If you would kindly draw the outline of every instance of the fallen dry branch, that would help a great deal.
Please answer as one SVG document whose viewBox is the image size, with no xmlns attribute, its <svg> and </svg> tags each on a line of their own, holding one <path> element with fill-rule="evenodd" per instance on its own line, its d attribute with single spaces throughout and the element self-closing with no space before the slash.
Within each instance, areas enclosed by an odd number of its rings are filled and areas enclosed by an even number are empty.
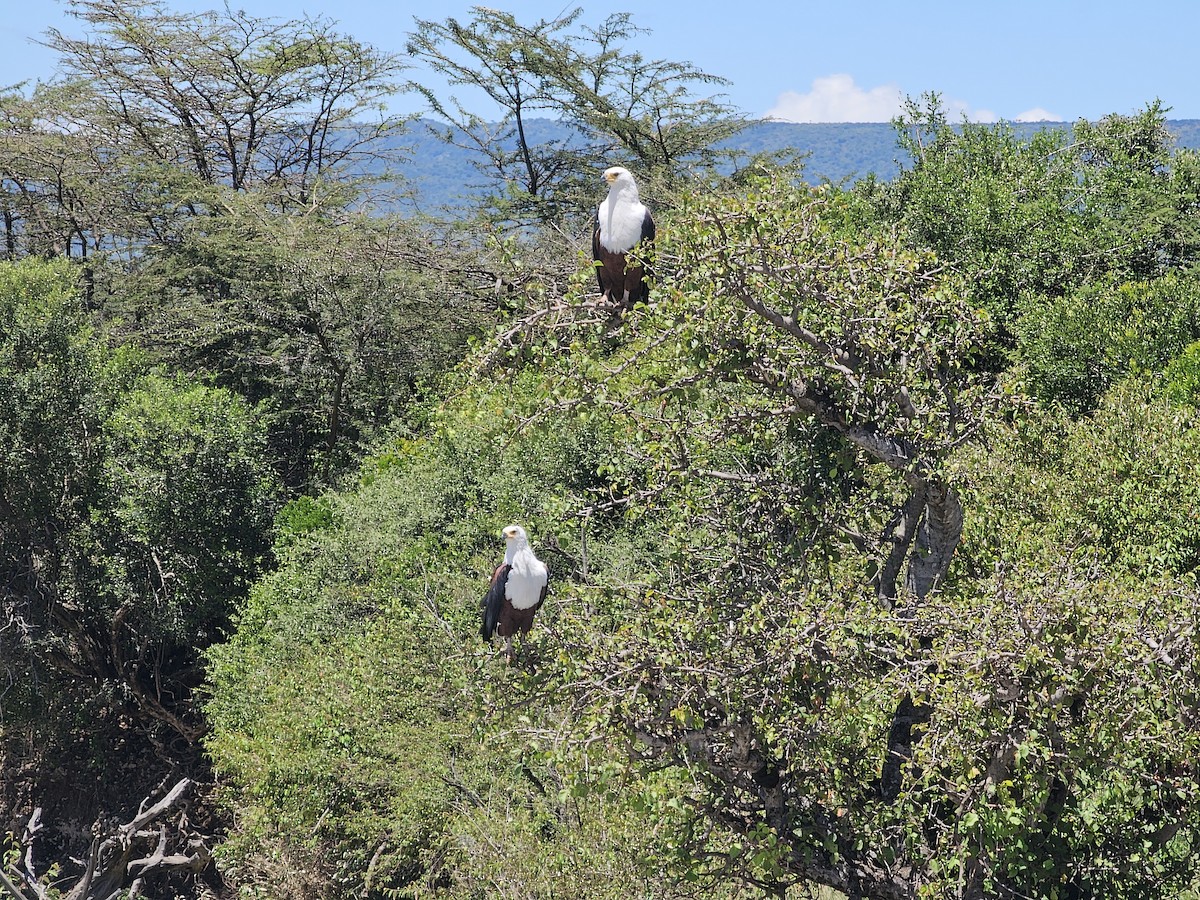
<svg viewBox="0 0 1200 900">
<path fill-rule="evenodd" d="M 111 900 L 144 896 L 150 877 L 180 872 L 198 873 L 210 865 L 211 855 L 206 838 L 190 829 L 184 798 L 193 784 L 192 779 L 182 778 L 157 801 L 147 796 L 132 820 L 122 825 L 114 823 L 106 827 L 99 821 L 93 828 L 93 838 L 81 873 L 70 886 L 61 880 L 51 886 L 44 872 L 39 876 L 35 866 L 35 851 L 41 832 L 45 830 L 40 807 L 32 813 L 23 833 L 20 858 L 21 870 L 14 874 L 23 884 L 23 889 L 13 882 L 6 873 L 0 872 L 0 886 L 15 900 L 48 900 L 52 896 L 73 900 Z"/>
</svg>

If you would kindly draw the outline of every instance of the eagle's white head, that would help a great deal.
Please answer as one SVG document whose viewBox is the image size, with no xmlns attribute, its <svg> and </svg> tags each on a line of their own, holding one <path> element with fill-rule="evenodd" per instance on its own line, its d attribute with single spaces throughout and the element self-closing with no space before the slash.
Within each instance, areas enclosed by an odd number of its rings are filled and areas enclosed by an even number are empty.
<svg viewBox="0 0 1200 900">
<path fill-rule="evenodd" d="M 540 590 L 547 582 L 547 570 L 545 565 L 537 558 L 529 544 L 525 528 L 513 523 L 501 530 L 506 542 L 505 563 L 513 567 L 509 575 L 508 587 L 510 598 L 517 600 L 517 608 L 526 608 L 540 598 Z M 527 583 L 528 591 L 519 599 L 514 596 L 514 592 L 520 594 L 524 589 L 520 586 Z"/>
<path fill-rule="evenodd" d="M 610 191 L 617 191 L 622 193 L 631 194 L 636 199 L 638 195 L 638 188 L 632 173 L 624 167 L 616 166 L 606 169 L 603 174 L 603 178 L 610 185 Z"/>
<path fill-rule="evenodd" d="M 516 524 L 512 524 L 505 527 L 501 533 L 505 540 L 507 545 L 511 547 L 518 548 L 528 544 L 528 538 L 526 532 L 522 526 Z"/>
<path fill-rule="evenodd" d="M 611 185 L 621 179 L 626 179 L 631 182 L 634 180 L 632 175 L 626 168 L 618 166 L 607 168 L 603 174 L 603 179 Z"/>
<path fill-rule="evenodd" d="M 637 184 L 629 170 L 616 165 L 605 170 L 603 178 L 609 185 L 609 193 L 601 202 L 597 210 L 600 243 L 603 248 L 616 253 L 627 252 L 641 239 L 648 211 L 641 203 Z"/>
</svg>

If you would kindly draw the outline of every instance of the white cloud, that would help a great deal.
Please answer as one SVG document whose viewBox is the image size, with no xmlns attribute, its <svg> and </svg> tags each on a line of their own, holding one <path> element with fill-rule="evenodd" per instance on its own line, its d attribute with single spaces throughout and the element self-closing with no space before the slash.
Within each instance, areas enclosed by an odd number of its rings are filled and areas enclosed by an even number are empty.
<svg viewBox="0 0 1200 900">
<path fill-rule="evenodd" d="M 766 114 L 767 118 L 791 122 L 887 122 L 902 113 L 905 94 L 901 87 L 892 83 L 865 89 L 856 84 L 853 76 L 846 74 L 836 74 L 815 79 L 809 92 L 786 91 L 778 97 L 774 106 Z M 963 101 L 950 99 L 943 96 L 941 101 L 948 120 L 955 122 L 964 118 L 979 123 L 996 123 L 1001 117 L 989 109 L 973 109 Z M 1021 115 L 1033 116 L 1037 119 L 1057 117 L 1038 108 Z M 1035 120 L 1018 117 L 1019 121 Z"/>
<path fill-rule="evenodd" d="M 857 85 L 851 75 L 836 74 L 815 79 L 808 94 L 788 90 L 779 96 L 774 107 L 765 114 L 769 118 L 792 122 L 879 122 L 888 121 L 901 112 L 904 97 L 901 89 L 895 84 L 884 85 L 865 90 Z"/>
<path fill-rule="evenodd" d="M 1013 121 L 1020 122 L 1063 121 L 1063 117 L 1055 113 L 1049 111 L 1041 107 L 1037 107 L 1018 114 Z"/>
<path fill-rule="evenodd" d="M 948 121 L 955 123 L 961 121 L 964 116 L 969 121 L 982 124 L 993 124 L 1000 121 L 1000 116 L 991 110 L 985 109 L 973 109 L 963 101 L 943 99 L 943 105 Z"/>
</svg>

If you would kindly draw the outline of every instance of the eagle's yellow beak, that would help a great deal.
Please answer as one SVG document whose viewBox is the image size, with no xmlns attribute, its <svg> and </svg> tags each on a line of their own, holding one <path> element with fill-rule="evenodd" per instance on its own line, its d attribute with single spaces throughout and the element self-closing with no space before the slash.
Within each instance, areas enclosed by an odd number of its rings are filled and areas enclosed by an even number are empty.
<svg viewBox="0 0 1200 900">
<path fill-rule="evenodd" d="M 617 175 L 612 172 L 606 172 L 603 177 L 607 182 L 611 184 L 617 180 Z"/>
</svg>

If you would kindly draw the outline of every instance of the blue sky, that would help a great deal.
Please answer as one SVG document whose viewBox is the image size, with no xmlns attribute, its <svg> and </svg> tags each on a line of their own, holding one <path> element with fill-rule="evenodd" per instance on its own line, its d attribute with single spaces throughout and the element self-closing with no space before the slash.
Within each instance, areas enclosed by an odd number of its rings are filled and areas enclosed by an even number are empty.
<svg viewBox="0 0 1200 900">
<path fill-rule="evenodd" d="M 1109 0 L 1007 0 L 1001 3 L 859 0 L 724 0 L 641 0 L 614 6 L 526 0 L 487 0 L 528 24 L 583 5 L 582 23 L 595 24 L 613 10 L 630 11 L 635 23 L 651 31 L 635 45 L 645 56 L 689 63 L 732 82 L 723 90 L 729 103 L 751 116 L 769 115 L 793 121 L 888 121 L 904 96 L 937 90 L 956 119 L 961 113 L 977 121 L 1097 118 L 1109 113 L 1133 113 L 1157 98 L 1170 108 L 1170 119 L 1200 118 L 1200 74 L 1196 46 L 1200 28 L 1200 1 L 1178 0 L 1136 4 Z M 229 4 L 254 16 L 293 18 L 303 12 L 333 19 L 342 31 L 385 51 L 401 54 L 415 18 L 469 20 L 470 2 L 410 3 L 393 0 L 232 0 Z M 51 25 L 78 36 L 83 24 L 67 16 L 62 0 L 10 0 L 0 23 L 0 85 L 54 77 L 54 55 L 33 43 Z M 224 0 L 168 0 L 176 12 L 220 8 Z M 399 112 L 419 112 L 416 97 L 399 101 Z M 432 84 L 418 69 L 411 76 Z"/>
</svg>

